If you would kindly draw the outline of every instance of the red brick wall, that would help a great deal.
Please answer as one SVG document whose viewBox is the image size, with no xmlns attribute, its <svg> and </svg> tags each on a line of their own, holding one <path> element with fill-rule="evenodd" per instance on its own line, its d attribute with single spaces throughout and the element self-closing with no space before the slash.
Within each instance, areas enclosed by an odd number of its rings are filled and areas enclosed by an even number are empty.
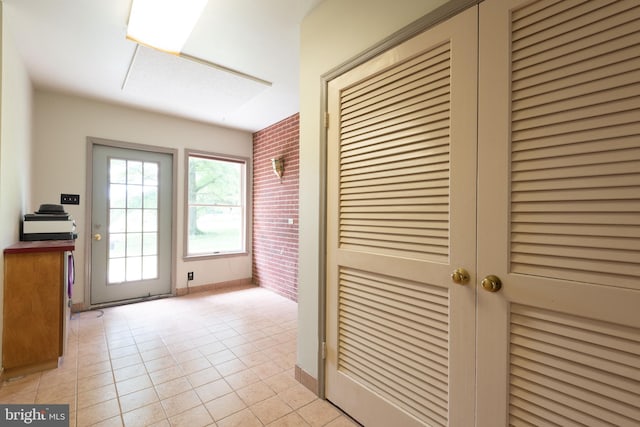
<svg viewBox="0 0 640 427">
<path fill-rule="evenodd" d="M 253 134 L 253 226 L 252 275 L 255 284 L 272 290 L 297 302 L 298 266 L 298 218 L 299 158 L 299 115 L 296 114 L 267 128 Z M 272 171 L 271 158 L 284 158 L 284 173 L 281 181 Z M 289 220 L 293 220 L 293 224 L 289 224 Z"/>
</svg>

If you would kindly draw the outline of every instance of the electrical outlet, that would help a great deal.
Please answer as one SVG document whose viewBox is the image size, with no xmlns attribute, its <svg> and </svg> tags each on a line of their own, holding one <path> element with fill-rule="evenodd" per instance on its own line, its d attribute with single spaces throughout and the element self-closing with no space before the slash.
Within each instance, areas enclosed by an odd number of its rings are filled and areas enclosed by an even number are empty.
<svg viewBox="0 0 640 427">
<path fill-rule="evenodd" d="M 192 272 L 188 272 L 187 277 L 187 278 L 189 281 L 194 280 L 194 273 Z"/>
<path fill-rule="evenodd" d="M 60 197 L 60 203 L 63 204 L 68 204 L 79 205 L 80 195 L 78 194 L 66 194 L 62 193 Z"/>
</svg>

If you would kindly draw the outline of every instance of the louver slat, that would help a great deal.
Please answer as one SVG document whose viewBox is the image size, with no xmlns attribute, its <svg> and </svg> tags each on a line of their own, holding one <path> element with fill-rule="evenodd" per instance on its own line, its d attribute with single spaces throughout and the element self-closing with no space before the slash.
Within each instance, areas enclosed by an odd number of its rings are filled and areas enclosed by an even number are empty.
<svg viewBox="0 0 640 427">
<path fill-rule="evenodd" d="M 395 339 L 384 340 L 396 335 L 389 335 L 382 331 L 377 331 L 376 328 L 362 319 L 352 320 L 349 315 L 344 314 L 344 322 L 342 326 L 343 344 L 352 344 L 354 352 L 363 346 L 368 346 L 379 351 L 374 358 L 385 361 L 392 360 L 394 362 L 386 364 L 386 369 L 398 376 L 402 376 L 406 382 L 424 390 L 434 395 L 430 400 L 444 401 L 440 396 L 446 393 L 446 384 L 438 388 L 434 388 L 432 382 L 424 381 L 420 378 L 427 371 L 427 367 L 447 367 L 443 364 L 444 360 L 436 354 L 431 353 L 424 349 L 424 353 L 418 363 L 412 364 L 411 354 L 402 341 Z M 363 336 L 363 332 L 367 335 L 366 340 Z M 439 370 L 433 369 L 434 374 Z"/>
<path fill-rule="evenodd" d="M 417 143 L 407 147 L 395 147 L 391 149 L 382 149 L 378 151 L 365 153 L 355 156 L 345 157 L 342 163 L 344 170 L 356 168 L 361 168 L 368 165 L 383 165 L 392 164 L 406 159 L 417 151 L 420 157 L 429 157 L 444 156 L 448 155 L 448 149 L 447 145 L 434 147 L 428 144 Z"/>
<path fill-rule="evenodd" d="M 602 0 L 598 2 L 583 1 L 575 2 L 569 9 L 558 0 L 555 5 L 548 7 L 550 2 L 543 2 L 544 9 L 533 13 L 530 7 L 522 15 L 519 10 L 514 11 L 513 18 L 514 23 L 513 30 L 514 46 L 517 50 L 519 43 L 525 45 L 538 44 L 545 39 L 543 30 L 553 26 L 562 25 L 566 33 L 571 33 L 577 29 L 583 29 L 592 23 L 594 13 L 601 13 L 600 20 L 613 16 L 618 15 L 632 7 L 632 3 L 618 0 Z M 599 9 L 603 6 L 609 6 L 603 14 Z"/>
<path fill-rule="evenodd" d="M 387 106 L 375 104 L 369 108 L 373 111 L 366 114 L 360 111 L 352 115 L 358 119 L 350 120 L 350 126 L 345 126 L 342 130 L 345 135 L 349 132 L 353 132 L 354 135 L 367 126 L 378 124 L 386 115 L 402 116 L 417 109 L 423 109 L 430 106 L 437 109 L 437 106 L 448 101 L 448 96 L 447 80 L 443 79 L 441 88 L 406 99 Z"/>
<path fill-rule="evenodd" d="M 350 312 L 355 314 L 358 313 L 361 317 L 369 319 L 375 318 L 377 321 L 384 322 L 388 325 L 393 324 L 394 328 L 402 330 L 415 328 L 415 318 L 412 316 L 399 317 L 394 313 L 381 312 L 371 305 L 357 306 L 357 300 L 343 300 L 342 313 Z M 425 328 L 433 328 L 429 331 L 429 335 L 433 337 L 434 342 L 447 342 L 446 334 L 440 331 L 442 325 L 438 320 L 430 319 L 424 319 L 423 323 Z M 443 377 L 440 378 L 441 381 L 446 381 L 446 371 L 442 370 Z M 440 371 L 436 368 L 433 372 Z"/>
<path fill-rule="evenodd" d="M 388 86 L 392 85 L 399 80 L 409 77 L 414 79 L 419 77 L 422 70 L 427 69 L 432 72 L 442 69 L 437 64 L 443 63 L 447 64 L 450 58 L 449 43 L 444 43 L 439 46 L 434 47 L 424 54 L 398 64 L 388 70 L 373 76 L 344 90 L 342 96 L 342 101 L 347 108 L 351 104 L 357 104 L 362 106 L 362 101 L 370 99 L 371 97 L 370 93 L 383 86 Z M 363 112 L 366 110 L 359 108 L 358 112 Z M 394 88 L 400 85 L 395 84 Z"/>
<path fill-rule="evenodd" d="M 636 69 L 637 60 L 640 53 L 632 48 L 625 48 L 612 53 L 607 53 L 588 62 L 573 64 L 573 70 L 574 74 L 569 76 L 562 74 L 563 70 L 547 70 L 541 73 L 528 77 L 522 77 L 516 72 L 512 75 L 518 79 L 511 88 L 518 94 L 514 95 L 514 102 L 543 93 L 555 93 L 559 90 L 566 90 L 571 87 L 585 84 L 609 76 L 617 76 L 621 79 L 625 79 L 629 72 Z M 620 53 L 630 60 L 619 64 L 614 62 Z"/>
<path fill-rule="evenodd" d="M 633 239 L 640 236 L 640 63 L 640 6 L 636 1 L 601 2 L 539 1 L 515 11 L 512 16 L 512 147 L 510 268 L 515 273 L 640 289 L 640 249 Z"/>
<path fill-rule="evenodd" d="M 510 404 L 510 417 L 519 419 L 524 413 L 531 414 L 538 419 L 566 425 L 576 422 L 586 425 L 637 425 L 640 421 L 640 408 L 637 404 L 640 400 L 640 336 L 634 329 L 606 323 L 513 304 L 511 311 Z"/>
<path fill-rule="evenodd" d="M 438 230 L 448 230 L 449 208 L 450 46 L 446 42 L 401 64 L 343 90 L 341 94 L 340 153 L 340 196 L 339 243 L 343 248 L 393 256 L 405 251 L 407 256 L 424 261 L 447 262 L 449 254 L 448 234 L 443 234 Z M 418 234 L 414 233 L 415 228 L 423 231 Z"/>
<path fill-rule="evenodd" d="M 448 300 L 447 291 L 418 283 L 342 267 L 339 276 L 339 346 L 338 365 L 340 370 L 355 378 L 372 390 L 414 416 L 437 425 L 447 425 L 448 397 Z"/>
<path fill-rule="evenodd" d="M 600 248 L 604 247 L 613 249 L 628 250 L 640 250 L 640 240 L 631 238 L 623 239 L 618 239 L 609 237 L 591 236 L 574 236 L 560 235 L 557 237 L 551 234 L 538 235 L 518 233 L 515 233 L 512 238 L 512 242 L 516 243 L 533 244 L 538 244 L 542 245 L 547 244 L 551 245 L 555 244 L 569 247 L 584 248 Z"/>
<path fill-rule="evenodd" d="M 446 229 L 435 227 L 429 227 L 425 226 L 433 224 L 422 224 L 418 222 L 410 221 L 395 221 L 389 229 L 400 228 L 424 230 L 429 234 L 425 235 L 431 235 L 435 237 L 441 237 L 446 239 L 448 232 Z M 383 227 L 388 223 L 383 220 L 374 220 L 362 221 L 358 220 L 352 221 L 345 219 L 343 223 L 345 227 L 345 230 L 350 230 L 352 227 L 357 226 Z"/>
<path fill-rule="evenodd" d="M 581 7 L 569 9 L 563 13 L 528 26 L 513 29 L 513 48 L 516 60 L 535 55 L 548 50 L 547 55 L 560 56 L 565 52 L 573 52 L 578 50 L 570 44 L 586 41 L 590 44 L 596 44 L 598 40 L 608 39 L 606 31 L 618 31 L 627 24 L 638 18 L 639 11 L 633 9 L 633 1 L 621 1 L 609 4 L 604 11 L 600 8 L 605 3 L 601 1 L 597 3 L 589 1 Z M 550 31 L 554 33 L 553 27 L 562 26 L 562 30 L 552 40 L 547 37 Z M 600 38 L 593 41 L 587 39 L 596 36 Z"/>
</svg>

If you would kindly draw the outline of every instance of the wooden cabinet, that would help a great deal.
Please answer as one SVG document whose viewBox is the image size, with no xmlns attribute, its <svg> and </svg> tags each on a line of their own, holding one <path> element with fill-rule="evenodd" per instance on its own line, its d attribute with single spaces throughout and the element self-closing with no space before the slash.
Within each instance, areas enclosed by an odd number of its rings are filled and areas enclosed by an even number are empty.
<svg viewBox="0 0 640 427">
<path fill-rule="evenodd" d="M 74 250 L 74 241 L 43 241 L 41 242 L 21 242 L 4 250 L 3 350 L 2 361 L 4 378 L 57 367 L 59 358 L 63 355 L 65 337 L 67 290 L 65 280 L 65 251 Z"/>
</svg>

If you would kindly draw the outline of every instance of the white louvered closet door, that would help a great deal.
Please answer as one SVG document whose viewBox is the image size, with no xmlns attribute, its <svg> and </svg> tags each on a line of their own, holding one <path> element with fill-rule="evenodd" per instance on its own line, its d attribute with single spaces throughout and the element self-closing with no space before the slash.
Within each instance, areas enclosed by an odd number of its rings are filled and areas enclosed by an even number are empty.
<svg viewBox="0 0 640 427">
<path fill-rule="evenodd" d="M 330 82 L 329 101 L 327 204 L 327 358 L 326 397 L 368 427 L 443 425 L 472 425 L 474 413 L 475 300 L 475 226 L 477 63 L 477 8 L 471 9 Z M 450 273 L 457 268 L 466 268 L 472 277 L 468 284 L 453 284 Z"/>
<path fill-rule="evenodd" d="M 497 275 L 502 281 L 502 289 L 494 293 L 478 289 L 478 425 L 640 426 L 640 1 L 506 1 L 488 0 L 480 4 L 479 97 L 478 283 L 487 275 Z"/>
</svg>

